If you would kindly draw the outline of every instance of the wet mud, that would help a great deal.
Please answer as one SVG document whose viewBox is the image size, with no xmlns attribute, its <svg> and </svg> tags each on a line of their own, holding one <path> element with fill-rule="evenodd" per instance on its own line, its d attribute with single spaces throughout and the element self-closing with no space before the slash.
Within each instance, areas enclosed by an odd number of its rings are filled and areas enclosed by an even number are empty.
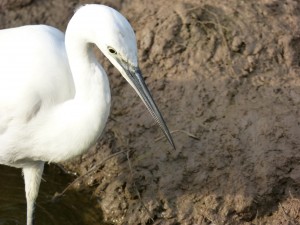
<svg viewBox="0 0 300 225">
<path fill-rule="evenodd" d="M 71 190 L 67 192 L 59 198 L 54 198 L 56 192 L 61 192 L 75 177 L 67 174 L 54 164 L 50 166 L 46 165 L 38 199 L 37 198 L 35 213 L 35 224 L 52 225 L 109 225 L 103 222 L 103 218 L 96 198 L 92 195 L 90 190 L 80 191 Z M 26 203 L 23 176 L 22 178 L 20 169 L 13 168 L 4 166 L 0 166 L 0 225 L 20 225 L 26 223 Z"/>
</svg>

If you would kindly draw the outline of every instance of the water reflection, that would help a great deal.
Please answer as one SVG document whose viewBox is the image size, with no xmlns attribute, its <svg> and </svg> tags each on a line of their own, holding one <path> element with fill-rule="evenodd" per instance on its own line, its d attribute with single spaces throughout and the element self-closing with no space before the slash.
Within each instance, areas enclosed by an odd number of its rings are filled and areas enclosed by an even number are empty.
<svg viewBox="0 0 300 225">
<path fill-rule="evenodd" d="M 35 210 L 36 224 L 49 225 L 106 225 L 102 222 L 101 211 L 98 207 L 97 209 L 96 199 L 92 199 L 90 193 L 87 193 L 71 191 L 66 192 L 65 196 L 52 203 L 51 199 L 55 192 L 61 192 L 74 178 L 63 173 L 61 171 L 58 167 L 52 165 L 50 166 L 46 165 Z M 0 225 L 21 225 L 25 224 L 26 218 L 26 204 L 24 186 L 24 182 L 21 174 L 21 170 L 0 165 Z"/>
</svg>

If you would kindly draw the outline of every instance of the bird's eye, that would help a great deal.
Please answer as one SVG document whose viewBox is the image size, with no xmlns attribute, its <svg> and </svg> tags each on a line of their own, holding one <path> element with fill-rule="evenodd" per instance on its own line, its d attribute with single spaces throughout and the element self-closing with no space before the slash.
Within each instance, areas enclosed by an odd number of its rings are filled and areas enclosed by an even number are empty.
<svg viewBox="0 0 300 225">
<path fill-rule="evenodd" d="M 112 54 L 117 54 L 116 50 L 111 47 L 108 47 L 108 51 Z"/>
</svg>

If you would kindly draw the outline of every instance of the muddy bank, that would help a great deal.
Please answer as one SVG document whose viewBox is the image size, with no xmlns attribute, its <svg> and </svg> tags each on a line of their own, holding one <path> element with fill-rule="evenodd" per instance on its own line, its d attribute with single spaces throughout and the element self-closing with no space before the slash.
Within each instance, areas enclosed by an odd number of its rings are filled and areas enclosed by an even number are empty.
<svg viewBox="0 0 300 225">
<path fill-rule="evenodd" d="M 82 186 L 92 186 L 107 220 L 120 224 L 299 224 L 300 164 L 300 108 L 300 2 L 291 0 L 262 0 L 257 2 L 233 0 L 224 1 L 218 0 L 154 1 L 94 1 L 107 4 L 120 10 L 131 22 L 137 35 L 141 68 L 147 83 L 174 136 L 177 150 L 173 151 L 165 139 L 157 140 L 162 134 L 135 93 L 112 66 L 100 55 L 100 59 L 109 73 L 112 91 L 112 109 L 106 132 L 95 148 L 85 155 L 64 165 L 82 174 L 106 157 L 119 151 L 131 150 L 130 158 L 133 170 L 131 175 L 126 156 L 122 154 L 110 160 L 84 181 Z M 1 28 L 33 23 L 46 23 L 64 30 L 74 8 L 80 1 L 34 0 L 24 6 L 2 9 L 0 16 Z M 135 186 L 140 193 L 143 203 L 139 200 Z M 150 217 L 143 204 L 148 208 L 154 221 Z"/>
</svg>

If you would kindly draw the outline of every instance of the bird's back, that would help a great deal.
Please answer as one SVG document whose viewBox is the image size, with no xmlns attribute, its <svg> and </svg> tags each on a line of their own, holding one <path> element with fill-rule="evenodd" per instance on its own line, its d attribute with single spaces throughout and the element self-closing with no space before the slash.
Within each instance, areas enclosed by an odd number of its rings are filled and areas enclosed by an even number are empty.
<svg viewBox="0 0 300 225">
<path fill-rule="evenodd" d="M 5 149 L 4 144 L 1 140 L 8 140 L 9 138 L 4 136 L 10 134 L 9 129 L 19 126 L 19 128 L 25 127 L 41 108 L 48 108 L 74 97 L 74 86 L 65 50 L 64 39 L 64 34 L 55 28 L 43 25 L 34 25 L 32 26 L 26 26 L 15 28 L 0 30 L 0 164 L 1 162 L 1 152 L 3 157 Z"/>
</svg>

